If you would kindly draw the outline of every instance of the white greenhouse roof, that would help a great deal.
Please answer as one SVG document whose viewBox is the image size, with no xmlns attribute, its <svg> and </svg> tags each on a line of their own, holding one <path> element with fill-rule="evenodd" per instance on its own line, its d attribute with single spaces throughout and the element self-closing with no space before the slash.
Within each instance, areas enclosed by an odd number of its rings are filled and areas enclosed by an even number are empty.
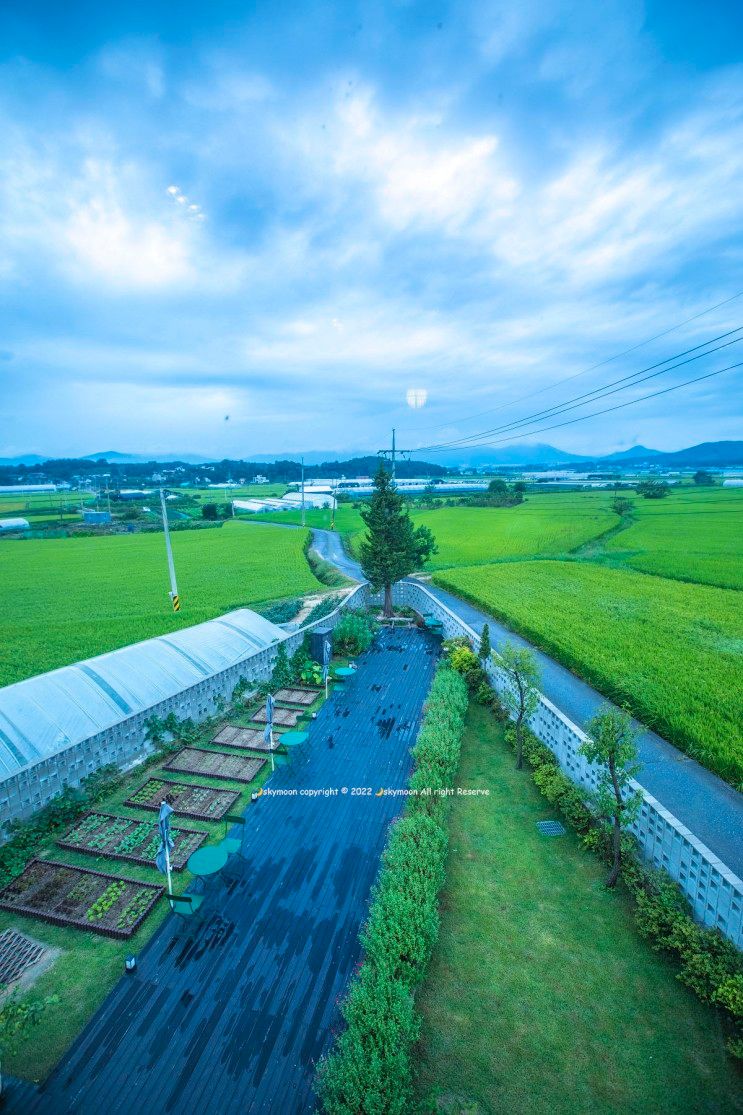
<svg viewBox="0 0 743 1115">
<path fill-rule="evenodd" d="M 197 684 L 287 636 L 283 630 L 249 609 L 238 609 L 219 618 L 138 643 L 0 688 L 0 780 L 82 741 Z"/>
</svg>

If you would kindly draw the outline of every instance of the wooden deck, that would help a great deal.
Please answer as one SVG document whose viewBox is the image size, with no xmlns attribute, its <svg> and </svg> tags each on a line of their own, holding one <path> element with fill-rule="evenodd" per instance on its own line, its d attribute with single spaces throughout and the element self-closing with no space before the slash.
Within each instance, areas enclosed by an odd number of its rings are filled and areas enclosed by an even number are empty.
<svg viewBox="0 0 743 1115">
<path fill-rule="evenodd" d="M 391 819 L 402 809 L 403 797 L 375 797 L 378 788 L 405 786 L 423 702 L 435 667 L 436 641 L 422 632 L 385 630 L 359 662 L 357 673 L 322 706 L 303 753 L 275 771 L 266 788 L 297 792 L 288 796 L 264 795 L 246 811 L 248 863 L 229 883 L 215 881 L 208 891 L 212 910 L 200 930 L 170 918 L 138 958 L 138 973 L 122 979 L 39 1094 L 30 1098 L 27 1087 L 9 1096 L 8 1110 L 26 1115 L 100 1115 L 176 1115 L 310 1112 L 315 1106 L 312 1084 L 315 1063 L 340 1023 L 337 1003 L 361 954 L 357 938 Z M 351 795 L 353 787 L 371 787 L 371 796 Z M 329 791 L 329 796 L 300 796 L 299 790 Z"/>
</svg>

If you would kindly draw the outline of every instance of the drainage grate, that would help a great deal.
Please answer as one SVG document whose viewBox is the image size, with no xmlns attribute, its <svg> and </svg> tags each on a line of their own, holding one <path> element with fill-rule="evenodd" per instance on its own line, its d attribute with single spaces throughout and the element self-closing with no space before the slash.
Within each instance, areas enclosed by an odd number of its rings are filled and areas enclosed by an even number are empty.
<svg viewBox="0 0 743 1115">
<path fill-rule="evenodd" d="M 9 985 L 17 980 L 28 969 L 40 961 L 45 955 L 47 951 L 44 946 L 14 929 L 8 929 L 0 934 L 0 985 Z"/>
<path fill-rule="evenodd" d="M 546 836 L 557 836 L 564 835 L 566 831 L 564 827 L 559 821 L 552 820 L 536 821 L 536 826 L 541 835 Z"/>
</svg>

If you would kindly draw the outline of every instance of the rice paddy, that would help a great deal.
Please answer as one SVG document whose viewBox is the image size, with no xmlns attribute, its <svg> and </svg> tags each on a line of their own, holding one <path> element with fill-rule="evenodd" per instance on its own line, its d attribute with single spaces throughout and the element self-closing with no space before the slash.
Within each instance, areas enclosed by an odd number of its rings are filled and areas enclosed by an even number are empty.
<svg viewBox="0 0 743 1115">
<path fill-rule="evenodd" d="M 137 641 L 200 622 L 236 608 L 323 588 L 309 569 L 303 550 L 307 532 L 268 527 L 258 529 L 230 520 L 220 527 L 174 532 L 171 537 L 183 610 L 174 615 L 169 601 L 164 536 L 160 533 L 50 539 L 6 540 L 0 545 L 0 570 L 4 636 L 0 653 L 0 684 L 5 684 Z"/>
</svg>

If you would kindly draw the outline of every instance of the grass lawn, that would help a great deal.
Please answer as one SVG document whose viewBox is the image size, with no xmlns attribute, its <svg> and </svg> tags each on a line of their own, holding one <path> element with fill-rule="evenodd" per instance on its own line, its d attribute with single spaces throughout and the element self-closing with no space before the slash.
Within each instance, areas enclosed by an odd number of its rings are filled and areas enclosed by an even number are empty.
<svg viewBox="0 0 743 1115">
<path fill-rule="evenodd" d="M 453 570 L 436 575 L 436 582 L 475 601 L 595 686 L 608 697 L 629 704 L 641 720 L 736 786 L 743 782 L 743 736 L 740 719 L 740 673 L 743 650 L 743 616 L 737 591 L 687 583 L 584 563 L 537 561 Z"/>
<path fill-rule="evenodd" d="M 61 949 L 62 953 L 51 969 L 40 977 L 30 994 L 34 996 L 58 995 L 59 1002 L 46 1008 L 38 1025 L 8 1050 L 3 1067 L 6 1072 L 37 1082 L 44 1079 L 121 977 L 125 958 L 129 953 L 139 953 L 171 912 L 162 898 L 138 931 L 126 941 L 113 940 L 77 929 L 52 926 L 36 919 L 0 910 L 0 932 L 12 925 L 42 942 Z M 165 883 L 156 869 L 57 847 L 54 841 L 67 830 L 62 829 L 47 839 L 35 855 L 143 881 Z M 126 798 L 151 776 L 157 776 L 161 762 L 136 767 L 115 792 L 95 805 L 94 809 L 156 824 L 158 814 L 122 805 Z M 250 785 L 204 776 L 165 772 L 163 777 L 170 780 L 239 791 L 241 796 L 229 812 L 241 813 L 250 805 L 250 794 L 270 778 L 270 761 Z M 224 823 L 182 818 L 182 827 L 209 832 L 211 844 L 219 842 L 224 834 Z M 185 870 L 173 873 L 174 892 L 182 893 L 194 878 Z M 248 725 L 255 703 L 250 703 L 248 711 L 226 715 L 230 723 Z M 217 733 L 214 727 L 205 730 L 199 742 L 206 743 Z M 172 828 L 178 828 L 177 813 L 172 820 Z"/>
<path fill-rule="evenodd" d="M 470 711 L 464 742 L 460 786 L 490 789 L 490 797 L 454 799 L 450 823 L 451 845 L 440 935 L 427 980 L 416 997 L 424 1020 L 416 1068 L 419 1097 L 426 1110 L 472 1115 L 507 1112 L 511 1115 L 595 1115 L 599 1113 L 723 1113 L 743 1110 L 740 1076 L 726 1055 L 717 1018 L 675 979 L 673 967 L 651 951 L 635 932 L 628 897 L 604 890 L 602 867 L 571 834 L 551 839 L 539 836 L 534 822 L 553 816 L 526 772 L 517 772 L 499 726 L 481 707 Z"/>
<path fill-rule="evenodd" d="M 7 541 L 0 544 L 0 580 L 5 638 L 0 653 L 0 685 L 8 683 L 134 642 L 207 620 L 232 609 L 324 588 L 309 569 L 303 550 L 306 532 L 266 527 L 259 530 L 231 520 L 219 528 L 173 532 L 172 543 L 182 609 L 176 616 L 170 606 L 163 533 Z"/>
</svg>

